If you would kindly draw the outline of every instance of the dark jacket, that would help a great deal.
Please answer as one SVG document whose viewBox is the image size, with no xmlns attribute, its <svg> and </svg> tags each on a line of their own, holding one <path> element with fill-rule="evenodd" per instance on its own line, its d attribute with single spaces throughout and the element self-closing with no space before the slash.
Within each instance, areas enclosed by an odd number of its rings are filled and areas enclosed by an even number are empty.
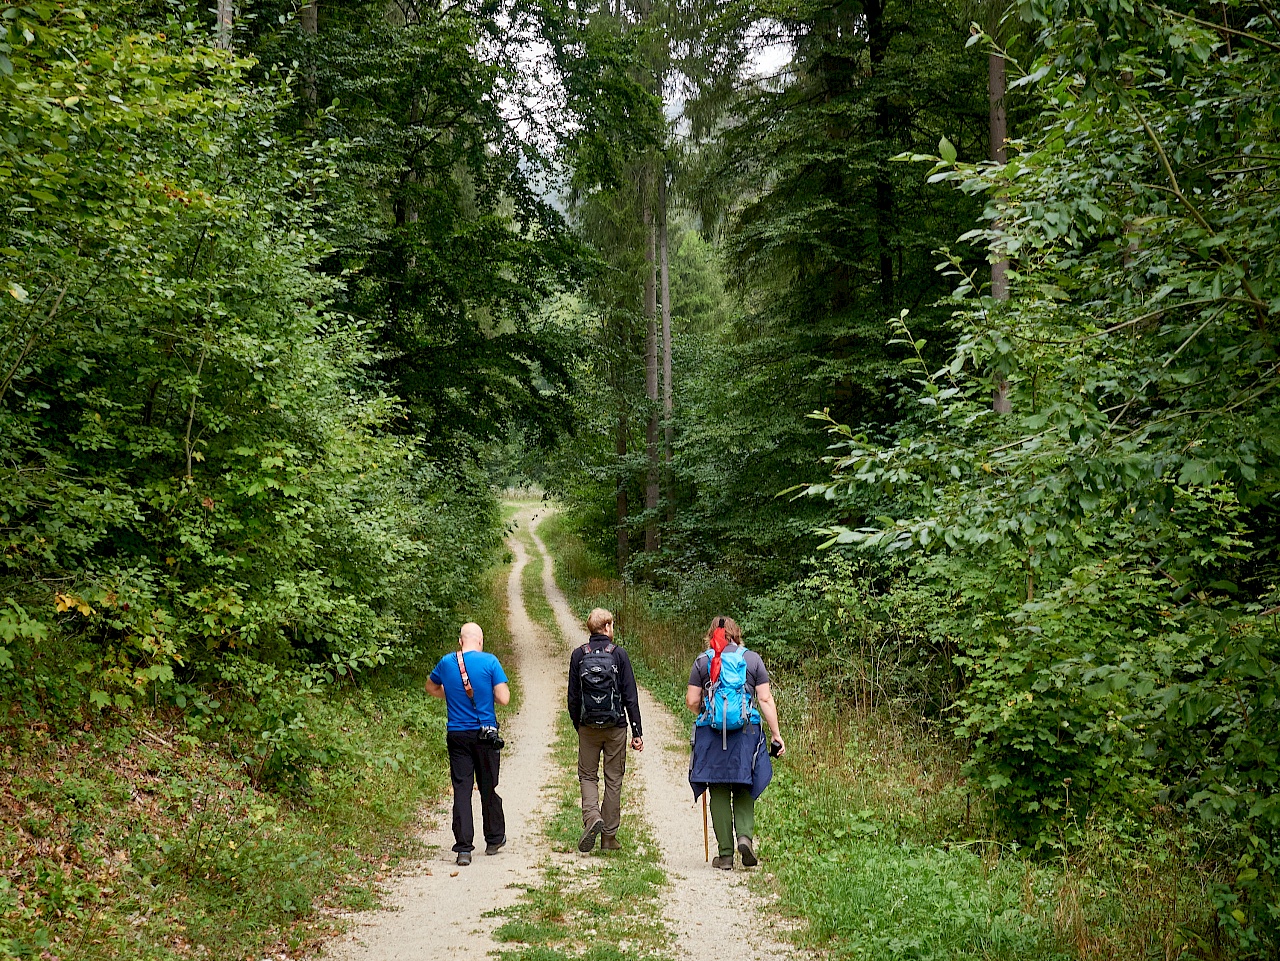
<svg viewBox="0 0 1280 961">
<path fill-rule="evenodd" d="M 695 800 L 710 784 L 725 784 L 750 786 L 753 798 L 758 798 L 770 783 L 772 776 L 772 763 L 768 751 L 768 740 L 760 724 L 748 723 L 742 729 L 730 732 L 725 737 L 721 732 L 710 727 L 694 727 L 689 775 L 689 780 Z"/>
<path fill-rule="evenodd" d="M 618 678 L 623 705 L 634 738 L 642 737 L 642 726 L 638 700 L 638 692 L 633 669 L 625 649 L 615 644 L 613 655 L 618 671 Z M 568 711 L 575 730 L 579 728 L 582 704 L 580 673 L 582 659 L 584 655 L 582 646 L 577 646 L 571 655 L 568 676 Z M 592 651 L 599 651 L 614 642 L 604 634 L 592 634 L 588 642 Z M 626 720 L 620 720 L 617 727 L 626 727 Z"/>
</svg>

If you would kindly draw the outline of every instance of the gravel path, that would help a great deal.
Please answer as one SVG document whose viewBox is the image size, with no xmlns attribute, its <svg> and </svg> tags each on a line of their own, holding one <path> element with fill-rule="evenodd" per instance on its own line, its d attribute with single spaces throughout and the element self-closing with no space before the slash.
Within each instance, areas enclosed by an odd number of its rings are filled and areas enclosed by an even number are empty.
<svg viewBox="0 0 1280 961">
<path fill-rule="evenodd" d="M 527 616 L 520 590 L 521 572 L 530 559 L 519 539 L 507 540 L 515 558 L 508 586 L 509 621 L 521 691 L 521 710 L 507 721 L 500 785 L 511 841 L 498 856 L 485 857 L 481 846 L 471 867 L 459 869 L 453 863 L 447 801 L 430 818 L 426 841 L 440 852 L 399 877 L 389 888 L 386 902 L 396 910 L 359 914 L 355 930 L 330 944 L 326 956 L 347 961 L 431 961 L 487 957 L 499 947 L 490 935 L 503 919 L 483 915 L 514 902 L 521 886 L 538 880 L 540 866 L 554 854 L 542 830 L 552 803 L 546 789 L 556 715 L 562 710 L 568 654 L 586 633 L 555 581 L 551 558 L 534 530 L 548 510 L 530 506 L 517 515 L 516 524 L 529 531 L 544 560 L 543 587 L 564 640 L 551 638 Z M 645 726 L 645 749 L 640 755 L 630 751 L 623 803 L 639 801 L 659 843 L 669 882 L 662 913 L 676 937 L 675 958 L 701 957 L 708 944 L 717 944 L 716 954 L 744 961 L 761 961 L 801 957 L 769 916 L 760 897 L 747 887 L 744 872 L 714 872 L 704 860 L 701 809 L 693 804 L 686 776 L 688 733 L 687 719 L 677 719 L 642 689 L 640 694 Z"/>
</svg>

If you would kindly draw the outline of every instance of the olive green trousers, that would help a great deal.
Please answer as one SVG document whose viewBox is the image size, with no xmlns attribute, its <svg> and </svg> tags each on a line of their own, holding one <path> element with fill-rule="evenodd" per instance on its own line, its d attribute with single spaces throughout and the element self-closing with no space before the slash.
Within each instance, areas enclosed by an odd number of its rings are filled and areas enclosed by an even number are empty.
<svg viewBox="0 0 1280 961">
<path fill-rule="evenodd" d="M 711 784 L 708 791 L 711 816 L 720 856 L 730 856 L 736 851 L 736 840 L 738 836 L 754 837 L 754 810 L 755 802 L 749 785 Z"/>
</svg>

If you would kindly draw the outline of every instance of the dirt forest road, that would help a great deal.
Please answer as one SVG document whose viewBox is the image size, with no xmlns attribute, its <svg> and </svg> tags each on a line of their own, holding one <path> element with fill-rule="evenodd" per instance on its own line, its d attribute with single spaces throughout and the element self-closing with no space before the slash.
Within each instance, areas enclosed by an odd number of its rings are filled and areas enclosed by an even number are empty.
<svg viewBox="0 0 1280 961">
<path fill-rule="evenodd" d="M 549 510 L 541 505 L 530 505 L 516 516 L 517 527 L 530 533 L 543 562 L 543 587 L 562 637 L 552 637 L 527 615 L 520 588 L 522 571 L 530 558 L 519 537 L 507 540 L 514 556 L 507 593 L 509 621 L 521 698 L 519 711 L 507 721 L 499 792 L 503 798 L 510 842 L 497 856 L 485 857 L 482 845 L 471 867 L 454 866 L 448 801 L 431 813 L 425 840 L 436 852 L 427 860 L 406 868 L 388 889 L 387 910 L 359 914 L 351 932 L 330 944 L 324 957 L 350 961 L 430 961 L 488 957 L 501 947 L 491 936 L 503 919 L 484 916 L 515 901 L 522 886 L 535 882 L 547 860 L 577 857 L 554 853 L 543 830 L 553 804 L 546 785 L 554 779 L 550 751 L 557 714 L 563 710 L 568 654 L 587 634 L 555 582 L 552 559 L 535 531 Z M 659 843 L 668 882 L 662 913 L 676 938 L 673 958 L 698 957 L 708 944 L 717 944 L 716 954 L 746 961 L 800 957 L 773 924 L 762 900 L 748 888 L 743 872 L 715 872 L 704 862 L 701 811 L 693 805 L 686 777 L 688 727 L 641 689 L 641 707 L 645 728 L 645 751 L 629 754 L 623 802 L 644 803 L 644 816 Z"/>
</svg>

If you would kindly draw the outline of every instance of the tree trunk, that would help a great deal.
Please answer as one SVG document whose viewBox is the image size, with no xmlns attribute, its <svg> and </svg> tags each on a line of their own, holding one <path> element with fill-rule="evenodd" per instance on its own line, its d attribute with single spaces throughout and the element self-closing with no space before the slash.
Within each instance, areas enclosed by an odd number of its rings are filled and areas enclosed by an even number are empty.
<svg viewBox="0 0 1280 961">
<path fill-rule="evenodd" d="M 668 234 L 668 211 L 665 164 L 658 181 L 658 242 L 662 323 L 661 329 L 662 349 L 662 400 L 663 404 L 665 484 L 667 491 L 667 521 L 674 521 L 674 499 L 672 495 L 671 462 L 674 439 L 671 308 L 670 295 Z"/>
<path fill-rule="evenodd" d="M 616 425 L 616 452 L 619 468 L 616 485 L 617 563 L 620 577 L 623 577 L 629 559 L 628 502 L 626 474 L 622 468 L 628 453 L 628 422 L 625 412 L 620 409 Z"/>
<path fill-rule="evenodd" d="M 645 548 L 649 553 L 657 549 L 656 513 L 659 499 L 659 482 L 658 432 L 659 426 L 658 392 L 657 298 L 656 283 L 656 234 L 649 176 L 645 176 L 642 188 L 644 195 L 642 213 L 645 235 L 644 313 L 646 322 L 645 371 L 646 397 L 650 404 L 646 424 L 646 453 L 648 465 L 645 499 L 647 518 L 645 525 Z"/>
<path fill-rule="evenodd" d="M 893 186 L 888 176 L 886 164 L 880 164 L 873 175 L 881 301 L 887 306 L 893 304 L 895 293 L 895 279 L 892 254 Z M 872 75 L 877 78 L 887 53 L 890 38 L 884 22 L 884 2 L 869 2 L 864 5 L 868 36 L 868 48 Z M 891 137 L 892 122 L 891 109 L 887 91 L 882 89 L 876 97 L 875 113 L 877 134 L 886 147 Z"/>
<path fill-rule="evenodd" d="M 990 160 L 1003 165 L 1007 160 L 1006 144 L 1007 140 L 1007 120 L 1005 106 L 1005 59 L 993 50 L 989 55 L 988 91 L 989 103 Z M 1009 285 L 1008 280 L 1009 260 L 1003 257 L 993 262 L 991 270 L 991 291 L 993 299 L 1003 302 L 1009 299 Z M 993 390 L 992 406 L 995 413 L 1008 414 L 1012 411 L 1008 380 L 1001 376 Z"/>
<path fill-rule="evenodd" d="M 217 0 L 216 7 L 216 35 L 215 44 L 218 48 L 228 51 L 232 51 L 232 39 L 233 11 L 232 0 Z"/>
<path fill-rule="evenodd" d="M 308 0 L 299 10 L 299 24 L 304 34 L 311 38 L 318 37 L 318 0 Z M 304 75 L 303 88 L 303 95 L 314 109 L 318 103 L 318 94 L 316 72 L 314 61 L 314 49 L 313 44 L 308 57 L 311 62 L 308 66 Z"/>
</svg>

